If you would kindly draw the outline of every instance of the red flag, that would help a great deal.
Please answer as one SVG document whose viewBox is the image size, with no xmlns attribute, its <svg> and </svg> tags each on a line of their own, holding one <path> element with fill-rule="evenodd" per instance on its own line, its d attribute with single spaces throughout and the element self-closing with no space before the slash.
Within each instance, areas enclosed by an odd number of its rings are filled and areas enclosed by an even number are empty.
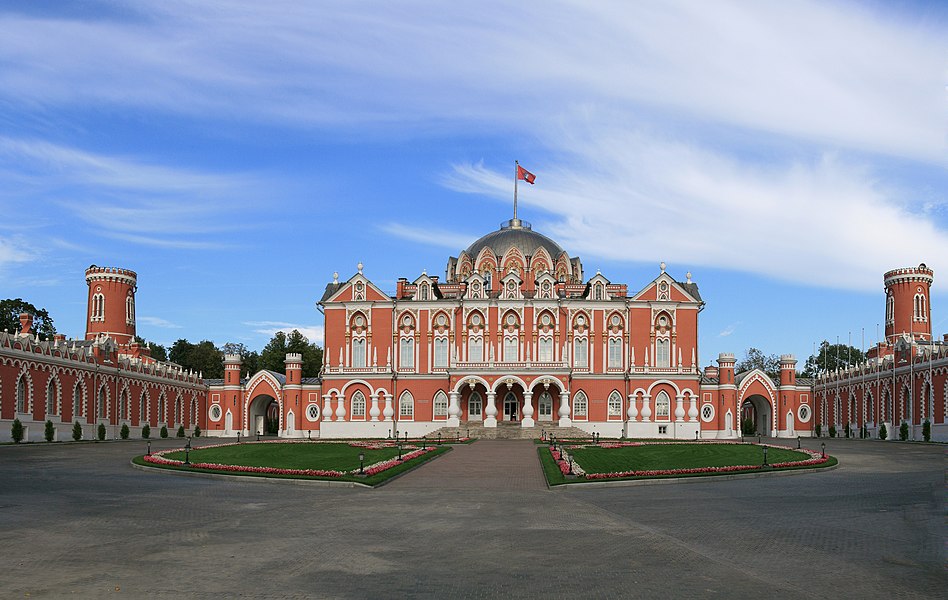
<svg viewBox="0 0 948 600">
<path fill-rule="evenodd" d="M 525 169 L 519 165 L 517 165 L 517 179 L 525 181 L 530 184 L 534 184 L 536 176 Z"/>
</svg>

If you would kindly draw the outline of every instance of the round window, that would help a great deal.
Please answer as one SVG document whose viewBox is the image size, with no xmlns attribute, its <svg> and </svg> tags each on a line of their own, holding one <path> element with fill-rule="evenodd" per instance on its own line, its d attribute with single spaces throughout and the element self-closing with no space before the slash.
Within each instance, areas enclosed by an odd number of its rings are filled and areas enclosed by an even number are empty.
<svg viewBox="0 0 948 600">
<path fill-rule="evenodd" d="M 411 326 L 412 322 L 411 316 L 407 315 L 403 317 L 403 323 L 406 327 Z"/>
<path fill-rule="evenodd" d="M 363 283 L 361 282 L 357 282 L 356 287 L 357 290 L 361 291 L 363 288 Z"/>
<path fill-rule="evenodd" d="M 584 316 L 581 315 L 577 317 L 576 321 L 577 325 L 581 326 L 585 324 L 585 320 Z"/>
<path fill-rule="evenodd" d="M 319 419 L 320 413 L 320 408 L 318 404 L 313 403 L 308 405 L 306 411 L 307 416 L 310 421 L 315 421 Z"/>
<path fill-rule="evenodd" d="M 613 315 L 611 319 L 611 322 L 613 326 L 617 327 L 620 325 L 621 321 L 620 317 L 617 315 Z"/>
<path fill-rule="evenodd" d="M 354 320 L 354 324 L 358 327 L 359 327 L 363 326 L 365 321 L 362 315 L 357 315 Z"/>
<path fill-rule="evenodd" d="M 801 405 L 798 410 L 798 416 L 801 422 L 807 422 L 810 420 L 811 414 L 809 406 L 805 405 Z"/>
<path fill-rule="evenodd" d="M 471 323 L 476 326 L 480 324 L 481 323 L 481 319 L 479 314 L 473 314 L 471 318 Z"/>
<path fill-rule="evenodd" d="M 516 324 L 516 318 L 513 314 L 509 314 L 506 318 L 506 321 L 508 325 L 512 326 Z"/>
<path fill-rule="evenodd" d="M 551 318 L 549 314 L 544 314 L 541 318 L 541 323 L 544 325 L 550 325 L 551 323 Z"/>
<path fill-rule="evenodd" d="M 447 322 L 446 316 L 443 314 L 439 314 L 436 320 L 437 324 L 441 326 L 444 326 Z"/>
<path fill-rule="evenodd" d="M 210 419 L 215 422 L 220 420 L 222 415 L 222 410 L 220 406 L 215 404 L 210 407 L 209 415 Z"/>
<path fill-rule="evenodd" d="M 667 319 L 664 315 L 659 318 L 659 325 L 663 327 L 665 327 L 667 324 Z"/>
<path fill-rule="evenodd" d="M 703 421 L 708 422 L 712 420 L 714 416 L 714 408 L 712 404 L 706 404 L 702 406 L 701 416 Z"/>
<path fill-rule="evenodd" d="M 668 283 L 662 282 L 659 287 L 661 291 L 666 291 L 668 287 L 667 284 Z"/>
</svg>

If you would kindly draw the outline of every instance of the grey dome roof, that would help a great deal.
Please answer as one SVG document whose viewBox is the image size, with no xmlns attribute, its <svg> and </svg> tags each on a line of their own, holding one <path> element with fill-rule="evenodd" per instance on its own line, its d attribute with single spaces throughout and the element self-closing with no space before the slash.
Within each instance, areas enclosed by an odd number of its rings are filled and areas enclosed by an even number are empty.
<svg viewBox="0 0 948 600">
<path fill-rule="evenodd" d="M 502 224 L 500 230 L 487 234 L 470 245 L 466 251 L 472 258 L 476 258 L 484 247 L 489 247 L 498 257 L 502 256 L 512 247 L 518 248 L 523 255 L 529 256 L 534 254 L 539 247 L 544 247 L 554 261 L 564 251 L 558 244 L 549 238 L 532 230 L 530 223 L 520 220 L 511 220 Z"/>
</svg>

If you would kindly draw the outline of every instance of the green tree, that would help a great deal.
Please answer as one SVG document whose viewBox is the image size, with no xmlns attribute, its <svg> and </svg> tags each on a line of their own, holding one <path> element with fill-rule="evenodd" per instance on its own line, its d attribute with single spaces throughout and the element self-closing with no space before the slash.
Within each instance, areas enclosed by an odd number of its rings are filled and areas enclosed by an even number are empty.
<svg viewBox="0 0 948 600">
<path fill-rule="evenodd" d="M 142 428 L 141 433 L 143 439 L 148 439 L 150 436 L 150 428 L 149 424 L 146 423 Z"/>
<path fill-rule="evenodd" d="M 52 337 L 56 332 L 52 319 L 45 309 L 39 309 L 33 305 L 19 298 L 0 300 L 0 330 L 6 330 L 12 333 L 21 331 L 20 314 L 24 312 L 33 315 L 33 321 L 32 332 L 47 338 Z"/>
<path fill-rule="evenodd" d="M 14 419 L 11 426 L 11 436 L 12 440 L 16 443 L 20 443 L 23 439 L 24 435 L 24 427 L 19 419 Z"/>
<path fill-rule="evenodd" d="M 97 436 L 99 441 L 104 441 L 106 438 L 106 432 L 107 434 L 106 428 L 104 424 L 100 423 L 97 429 Z"/>
<path fill-rule="evenodd" d="M 817 353 L 809 357 L 806 361 L 801 375 L 805 377 L 813 377 L 822 372 L 830 372 L 850 366 L 862 363 L 866 360 L 865 354 L 859 349 L 845 344 L 832 344 L 824 340 L 821 344 Z"/>
<path fill-rule="evenodd" d="M 290 353 L 298 353 L 302 355 L 302 377 L 318 377 L 322 364 L 322 349 L 315 344 L 310 342 L 302 333 L 295 329 L 288 335 L 281 331 L 277 332 L 260 353 L 259 368 L 280 372 L 285 372 L 285 354 Z"/>
<path fill-rule="evenodd" d="M 81 441 L 83 434 L 83 429 L 81 423 L 76 420 L 73 426 L 72 436 L 75 441 Z"/>
<path fill-rule="evenodd" d="M 150 356 L 155 359 L 161 361 L 168 361 L 168 354 L 167 350 L 164 346 L 154 342 L 147 341 L 140 336 L 136 336 L 135 339 L 140 345 L 147 347 L 150 351 Z"/>
<path fill-rule="evenodd" d="M 55 436 L 55 429 L 53 424 L 51 420 L 47 420 L 45 423 L 44 433 L 44 437 L 47 442 L 52 442 Z"/>
<path fill-rule="evenodd" d="M 256 373 L 260 368 L 260 355 L 258 352 L 249 350 L 245 345 L 241 343 L 230 342 L 223 345 L 221 349 L 224 354 L 235 354 L 240 355 L 241 359 L 243 372 Z"/>
<path fill-rule="evenodd" d="M 210 341 L 205 340 L 193 345 L 185 339 L 179 339 L 172 346 L 169 353 L 170 360 L 186 369 L 190 369 L 203 374 L 203 378 L 223 378 L 223 353 Z"/>
<path fill-rule="evenodd" d="M 778 356 L 774 354 L 766 355 L 760 350 L 752 347 L 745 351 L 745 358 L 736 364 L 735 369 L 736 373 L 746 372 L 756 368 L 771 376 L 779 376 L 780 366 Z"/>
<path fill-rule="evenodd" d="M 123 424 L 121 429 L 120 432 L 120 436 L 122 440 L 128 439 L 130 432 L 130 430 L 127 424 Z"/>
</svg>

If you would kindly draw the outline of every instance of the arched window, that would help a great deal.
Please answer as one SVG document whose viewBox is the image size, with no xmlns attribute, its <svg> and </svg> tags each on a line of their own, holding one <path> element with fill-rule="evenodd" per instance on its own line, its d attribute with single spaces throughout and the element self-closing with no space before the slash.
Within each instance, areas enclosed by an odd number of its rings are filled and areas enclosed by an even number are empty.
<svg viewBox="0 0 948 600">
<path fill-rule="evenodd" d="M 914 298 L 915 304 L 915 320 L 920 321 L 927 321 L 927 310 L 925 298 L 924 294 L 916 294 Z"/>
<path fill-rule="evenodd" d="M 429 298 L 429 288 L 427 284 L 424 283 L 420 285 L 419 295 L 419 299 L 426 302 Z"/>
<path fill-rule="evenodd" d="M 446 395 L 443 391 L 438 391 L 435 395 L 433 401 L 433 413 L 435 417 L 446 417 L 447 415 L 448 399 Z"/>
<path fill-rule="evenodd" d="M 670 340 L 666 339 L 658 339 L 656 342 L 656 348 L 655 367 L 670 367 Z"/>
<path fill-rule="evenodd" d="M 73 411 L 76 416 L 85 416 L 85 403 L 83 402 L 82 391 L 79 381 L 74 385 L 73 394 Z"/>
<path fill-rule="evenodd" d="M 588 368 L 588 353 L 587 338 L 583 337 L 578 337 L 574 339 L 574 350 L 573 359 L 574 367 L 579 368 Z"/>
<path fill-rule="evenodd" d="M 364 420 L 366 411 L 366 399 L 362 391 L 357 391 L 352 395 L 351 410 L 351 418 L 354 420 Z"/>
<path fill-rule="evenodd" d="M 126 389 L 121 392 L 120 399 L 119 418 L 124 419 L 130 420 L 131 416 L 130 412 L 131 412 L 129 393 L 127 389 Z"/>
<path fill-rule="evenodd" d="M 96 419 L 103 419 L 107 418 L 107 399 L 105 386 L 102 386 L 99 390 L 97 397 L 97 410 Z"/>
<path fill-rule="evenodd" d="M 439 337 L 434 339 L 434 368 L 446 368 L 448 365 L 448 337 Z"/>
<path fill-rule="evenodd" d="M 365 338 L 360 337 L 358 338 L 353 338 L 351 343 L 352 347 L 351 354 L 351 366 L 354 368 L 364 368 L 366 365 L 366 342 Z"/>
<path fill-rule="evenodd" d="M 668 419 L 670 414 L 670 396 L 664 391 L 660 391 L 656 398 L 656 418 Z"/>
<path fill-rule="evenodd" d="M 517 362 L 519 358 L 519 342 L 517 336 L 504 336 L 503 357 L 503 362 Z"/>
<path fill-rule="evenodd" d="M 147 396 L 145 391 L 143 391 L 140 398 L 140 402 L 138 416 L 138 424 L 140 425 L 148 420 L 147 409 Z"/>
<path fill-rule="evenodd" d="M 53 380 L 51 378 L 47 385 L 46 396 L 46 415 L 55 415 L 58 413 L 57 408 L 57 389 Z"/>
<path fill-rule="evenodd" d="M 468 360 L 471 362 L 483 362 L 484 359 L 483 338 L 479 336 L 473 336 L 469 338 L 468 345 Z"/>
<path fill-rule="evenodd" d="M 585 420 L 588 413 L 588 400 L 586 394 L 582 391 L 578 391 L 574 397 L 573 406 L 573 414 L 575 418 Z"/>
<path fill-rule="evenodd" d="M 888 324 L 894 321 L 894 296 L 890 293 L 886 300 L 886 320 Z"/>
<path fill-rule="evenodd" d="M 538 341 L 538 345 L 537 360 L 540 362 L 553 362 L 553 337 L 541 337 Z"/>
<path fill-rule="evenodd" d="M 97 321 L 104 320 L 104 312 L 105 298 L 103 294 L 93 294 L 92 305 L 92 312 L 91 319 Z"/>
<path fill-rule="evenodd" d="M 400 355 L 399 362 L 400 368 L 406 369 L 410 369 L 414 368 L 414 339 L 410 337 L 404 337 L 400 339 Z"/>
<path fill-rule="evenodd" d="M 622 338 L 617 337 L 613 337 L 608 340 L 608 368 L 613 369 L 619 369 L 623 367 L 622 352 Z"/>
<path fill-rule="evenodd" d="M 473 391 L 470 395 L 468 401 L 468 420 L 482 420 L 482 399 L 480 395 L 477 391 Z"/>
<path fill-rule="evenodd" d="M 604 300 L 604 289 L 602 284 L 596 284 L 594 288 L 594 300 Z"/>
<path fill-rule="evenodd" d="M 24 374 L 17 379 L 16 392 L 16 411 L 21 414 L 25 414 L 29 411 L 30 404 L 28 396 L 28 383 Z"/>
<path fill-rule="evenodd" d="M 613 391 L 608 398 L 608 414 L 609 418 L 622 418 L 622 397 L 618 391 Z"/>
<path fill-rule="evenodd" d="M 551 421 L 553 412 L 553 401 L 552 396 L 549 391 L 543 391 L 540 395 L 538 401 L 538 418 L 542 421 Z"/>
<path fill-rule="evenodd" d="M 413 397 L 410 392 L 406 391 L 400 396 L 399 403 L 399 420 L 413 420 L 414 414 L 414 402 Z"/>
<path fill-rule="evenodd" d="M 135 314 L 134 297 L 130 292 L 126 299 L 126 316 L 127 324 L 135 324 Z"/>
</svg>

